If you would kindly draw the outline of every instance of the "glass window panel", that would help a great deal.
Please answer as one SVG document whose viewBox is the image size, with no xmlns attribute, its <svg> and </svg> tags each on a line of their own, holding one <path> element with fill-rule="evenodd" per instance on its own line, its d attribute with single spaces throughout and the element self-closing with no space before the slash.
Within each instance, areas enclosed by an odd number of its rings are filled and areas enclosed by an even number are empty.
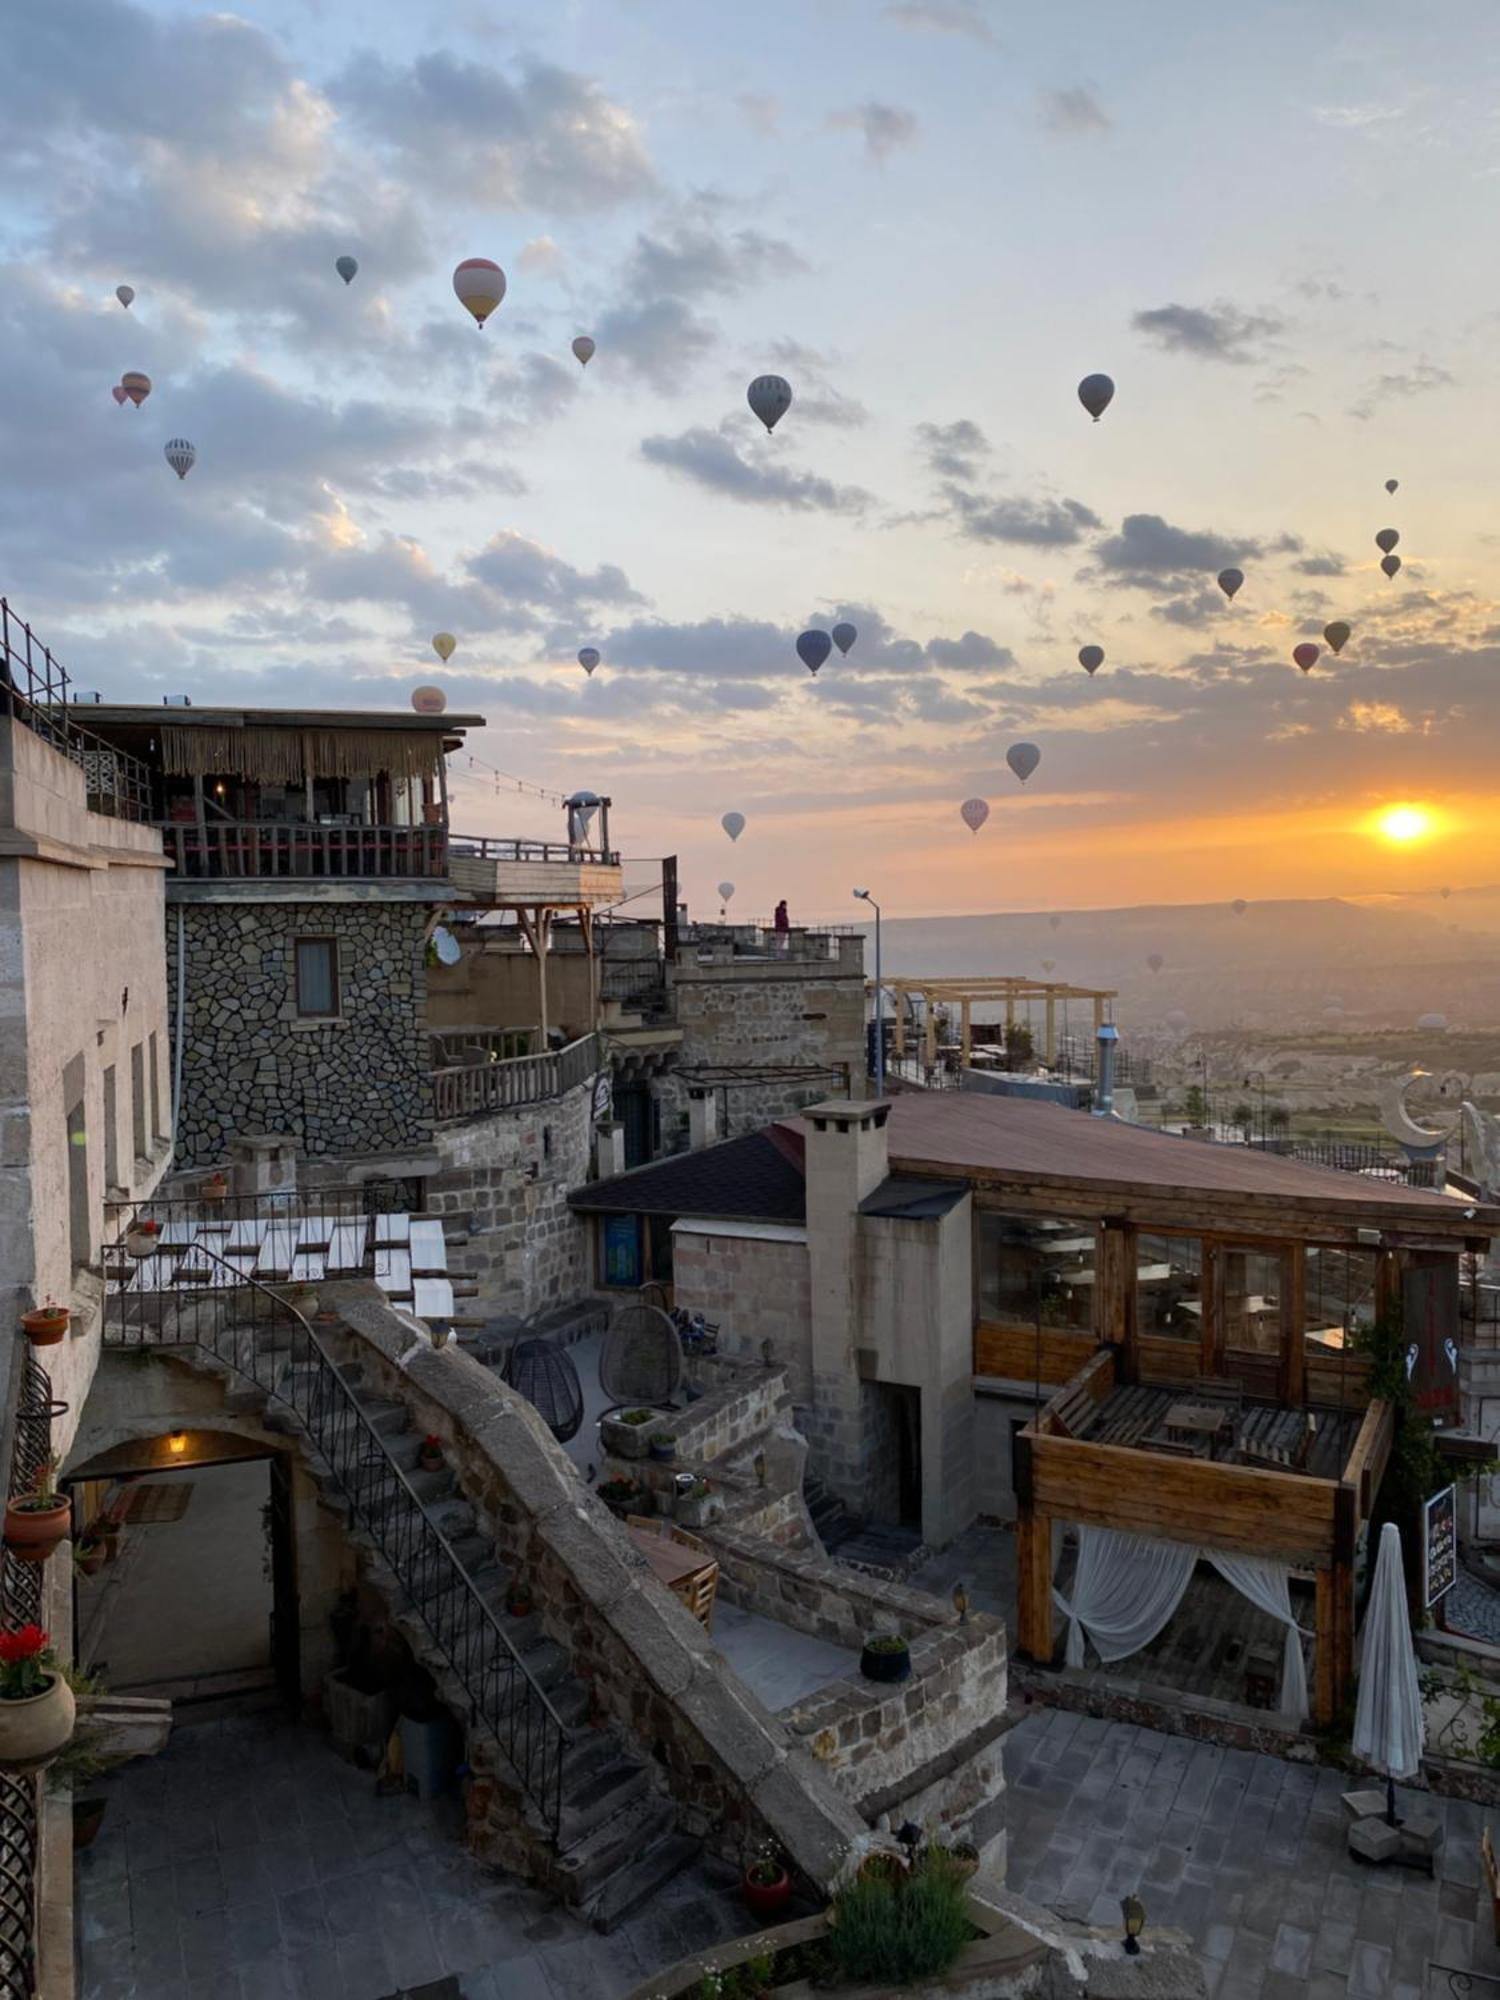
<svg viewBox="0 0 1500 2000">
<path fill-rule="evenodd" d="M 302 939 L 295 942 L 297 1011 L 304 1015 L 333 1015 L 338 1009 L 336 943 L 331 939 Z"/>
</svg>

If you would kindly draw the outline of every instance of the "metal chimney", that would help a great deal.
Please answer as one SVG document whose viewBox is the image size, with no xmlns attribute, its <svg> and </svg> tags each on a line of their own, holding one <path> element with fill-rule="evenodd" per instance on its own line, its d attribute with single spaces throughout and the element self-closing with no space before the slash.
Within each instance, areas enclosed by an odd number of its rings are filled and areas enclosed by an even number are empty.
<svg viewBox="0 0 1500 2000">
<path fill-rule="evenodd" d="M 1114 1068 L 1118 1031 L 1113 1024 L 1106 1022 L 1098 1027 L 1096 1035 L 1098 1050 L 1096 1082 L 1091 1110 L 1093 1117 L 1114 1118 Z"/>
</svg>

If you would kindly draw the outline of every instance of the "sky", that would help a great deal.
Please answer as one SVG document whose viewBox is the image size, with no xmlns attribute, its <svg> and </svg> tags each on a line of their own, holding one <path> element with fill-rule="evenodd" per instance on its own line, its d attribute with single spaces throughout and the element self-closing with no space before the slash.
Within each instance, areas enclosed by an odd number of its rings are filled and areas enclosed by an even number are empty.
<svg viewBox="0 0 1500 2000">
<path fill-rule="evenodd" d="M 552 832 L 557 808 L 512 783 L 609 795 L 614 838 L 635 861 L 675 853 L 695 908 L 735 882 L 734 914 L 854 920 L 856 884 L 896 915 L 1429 891 L 1492 880 L 1500 726 L 1500 532 L 1490 502 L 1500 281 L 1487 254 L 1500 187 L 1500 17 L 1478 0 L 1453 0 L 1441 33 L 1391 0 L 1241 8 L 952 0 L 762 0 L 753 10 L 656 0 L 194 5 L 52 0 L 7 27 L 7 173 L 0 194 L 0 587 L 85 687 L 111 698 L 401 708 L 421 683 L 488 719 L 456 766 L 454 823 L 472 833 Z M 452 295 L 452 266 L 475 255 L 504 266 L 507 298 L 481 333 Z M 846 618 L 860 637 L 812 679 L 795 656 L 796 634 Z M 787 377 L 795 402 L 770 436 L 746 408 L 746 384 L 764 371 Z M 1339 618 L 1354 636 L 1303 676 L 1290 653 Z M 1097 426 L 1074 393 L 1093 370 L 1118 384 Z M 1411 842 L 1372 832 L 1396 804 L 1424 809 Z M 139 411 L 108 393 L 126 368 L 154 383 Z M 191 439 L 198 461 L 180 483 L 162 456 L 168 438 Z M 1400 576 L 1383 577 L 1374 535 L 1399 529 Z M 1018 740 L 1042 751 L 1024 788 L 1004 762 Z M 970 796 L 992 808 L 977 836 L 958 817 Z M 1247 580 L 1231 604 L 1213 581 L 1230 564 Z M 459 641 L 445 669 L 429 647 L 439 629 Z M 718 826 L 730 808 L 749 822 L 733 847 Z M 569 352 L 579 332 L 598 342 L 586 371 Z"/>
</svg>

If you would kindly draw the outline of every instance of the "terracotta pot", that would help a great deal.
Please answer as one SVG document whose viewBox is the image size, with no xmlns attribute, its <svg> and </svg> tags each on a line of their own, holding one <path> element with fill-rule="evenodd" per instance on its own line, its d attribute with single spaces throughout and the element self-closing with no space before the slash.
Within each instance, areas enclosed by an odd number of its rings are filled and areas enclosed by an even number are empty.
<svg viewBox="0 0 1500 2000">
<path fill-rule="evenodd" d="M 65 1308 L 37 1308 L 22 1315 L 21 1323 L 24 1334 L 33 1346 L 49 1346 L 59 1343 L 67 1333 L 70 1322 L 70 1311 Z"/>
<path fill-rule="evenodd" d="M 770 1921 L 789 1899 L 791 1892 L 791 1880 L 787 1871 L 782 1868 L 774 1882 L 753 1882 L 748 1871 L 742 1880 L 741 1893 L 747 1909 L 762 1923 Z"/>
<path fill-rule="evenodd" d="M 68 1535 L 72 1509 L 70 1500 L 62 1500 L 46 1510 L 23 1508 L 13 1501 L 7 1504 L 4 1527 L 4 1543 L 18 1560 L 40 1563 L 45 1561 Z"/>
<path fill-rule="evenodd" d="M 75 1698 L 62 1673 L 56 1673 L 42 1693 L 19 1700 L 0 1699 L 0 1769 L 10 1772 L 33 1772 L 53 1760 L 72 1738 L 75 1720 Z"/>
<path fill-rule="evenodd" d="M 424 1449 L 419 1452 L 418 1464 L 421 1470 L 429 1472 L 439 1472 L 445 1469 L 445 1463 L 441 1450 L 428 1451 Z"/>
<path fill-rule="evenodd" d="M 85 1576 L 92 1577 L 98 1574 L 105 1564 L 108 1551 L 103 1541 L 97 1541 L 87 1546 L 79 1548 L 75 1553 L 75 1566 Z"/>
<path fill-rule="evenodd" d="M 200 1199 L 215 1202 L 225 1200 L 229 1191 L 227 1179 L 222 1176 L 216 1176 L 202 1183 L 199 1190 Z"/>
</svg>

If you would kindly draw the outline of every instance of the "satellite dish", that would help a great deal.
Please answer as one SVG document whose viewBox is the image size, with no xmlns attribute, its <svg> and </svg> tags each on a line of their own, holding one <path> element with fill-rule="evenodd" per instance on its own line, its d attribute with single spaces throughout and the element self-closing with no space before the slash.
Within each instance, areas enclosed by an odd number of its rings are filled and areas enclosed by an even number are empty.
<svg viewBox="0 0 1500 2000">
<path fill-rule="evenodd" d="M 434 951 L 440 963 L 449 966 L 457 964 L 463 955 L 459 942 L 448 929 L 440 925 L 433 932 L 432 940 Z"/>
</svg>

